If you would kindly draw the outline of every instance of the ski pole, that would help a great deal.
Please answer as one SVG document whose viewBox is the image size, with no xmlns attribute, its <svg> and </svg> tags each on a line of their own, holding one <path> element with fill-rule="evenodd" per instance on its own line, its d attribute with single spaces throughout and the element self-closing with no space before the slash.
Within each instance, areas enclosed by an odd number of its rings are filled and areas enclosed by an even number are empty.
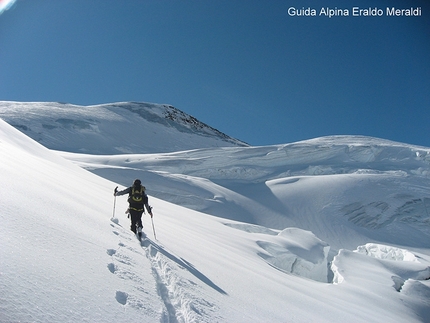
<svg viewBox="0 0 430 323">
<path fill-rule="evenodd" d="M 114 190 L 114 200 L 113 211 L 112 220 L 115 216 L 115 212 L 116 200 L 116 193 L 118 190 L 118 185 Z"/>
<path fill-rule="evenodd" d="M 155 241 L 156 239 L 157 241 L 156 236 L 155 229 L 153 220 L 153 216 L 151 213 L 151 219 L 153 231 Z"/>
</svg>

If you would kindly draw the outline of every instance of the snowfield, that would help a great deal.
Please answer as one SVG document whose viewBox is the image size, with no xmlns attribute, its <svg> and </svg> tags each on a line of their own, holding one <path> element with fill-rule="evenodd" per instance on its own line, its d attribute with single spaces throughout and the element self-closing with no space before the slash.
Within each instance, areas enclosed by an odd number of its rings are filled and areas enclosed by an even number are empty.
<svg viewBox="0 0 430 323">
<path fill-rule="evenodd" d="M 1 118 L 45 146 L 51 149 L 96 154 L 110 154 L 144 152 L 165 152 L 215 146 L 247 146 L 247 144 L 230 137 L 203 123 L 191 116 L 169 105 L 146 103 L 124 102 L 84 107 L 65 103 L 41 102 L 20 102 L 0 101 Z"/>
<path fill-rule="evenodd" d="M 71 109 L 69 117 L 63 105 L 52 103 L 35 104 L 24 119 L 21 108 L 32 104 L 1 102 L 0 119 L 0 182 L 2 189 L 0 201 L 0 322 L 430 322 L 430 148 L 359 136 L 335 136 L 282 145 L 251 147 L 231 138 L 222 146 L 223 136 L 214 130 L 204 134 L 183 125 L 189 122 L 177 117 L 173 123 L 149 122 L 141 129 L 142 120 L 126 109 L 118 126 L 128 123 L 131 129 L 140 129 L 141 137 L 157 131 L 158 138 L 140 147 L 131 145 L 123 131 L 106 118 L 91 117 L 101 132 L 99 137 L 78 126 L 37 128 L 59 119 L 71 119 L 75 125 L 88 119 L 85 108 Z M 129 186 L 135 178 L 140 178 L 146 187 L 154 210 L 155 239 L 150 216 L 143 215 L 145 239 L 140 243 L 129 229 L 126 197 L 113 197 L 113 188 Z M 172 140 L 172 130 L 176 136 L 187 135 L 183 148 L 160 151 L 157 143 Z M 111 115 L 111 105 L 98 109 L 98 115 Z M 61 118 L 56 117 L 50 107 L 61 106 Z M 109 140 L 113 138 L 116 151 L 109 151 Z M 28 128 L 25 135 L 9 124 L 21 129 Z"/>
</svg>

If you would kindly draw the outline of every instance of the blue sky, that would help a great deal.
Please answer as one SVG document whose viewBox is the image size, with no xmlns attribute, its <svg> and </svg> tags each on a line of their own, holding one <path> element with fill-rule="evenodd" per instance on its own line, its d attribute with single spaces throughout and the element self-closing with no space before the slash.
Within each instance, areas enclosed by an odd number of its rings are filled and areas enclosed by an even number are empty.
<svg viewBox="0 0 430 323">
<path fill-rule="evenodd" d="M 11 8 L 0 15 L 0 100 L 33 101 L 56 101 L 84 105 L 124 101 L 140 101 L 170 104 L 227 134 L 254 145 L 281 144 L 328 135 L 366 135 L 430 147 L 430 4 L 426 1 L 311 0 L 307 1 L 245 0 L 100 0 L 17 0 Z M 322 7 L 349 9 L 350 17 L 293 17 L 288 14 L 289 7 L 314 8 L 319 12 Z M 406 8 L 421 7 L 421 17 L 385 17 L 386 7 Z M 385 13 L 380 17 L 352 17 L 352 7 L 381 8 Z"/>
</svg>

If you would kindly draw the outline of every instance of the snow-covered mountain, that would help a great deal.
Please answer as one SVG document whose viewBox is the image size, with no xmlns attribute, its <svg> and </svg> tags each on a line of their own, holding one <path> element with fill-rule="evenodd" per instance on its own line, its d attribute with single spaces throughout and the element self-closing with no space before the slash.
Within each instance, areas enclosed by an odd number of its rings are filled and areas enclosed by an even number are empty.
<svg viewBox="0 0 430 323">
<path fill-rule="evenodd" d="M 155 153 L 155 147 L 144 148 L 151 154 L 103 155 L 75 153 L 81 149 L 62 138 L 65 149 L 48 150 L 0 119 L 0 184 L 2 188 L 0 207 L 0 322 L 314 322 L 429 322 L 430 313 L 430 149 L 374 138 L 351 136 L 335 136 L 282 145 L 251 147 L 205 145 L 203 137 L 212 142 L 210 137 L 191 134 L 189 139 L 206 148 Z M 150 218 L 144 214 L 146 239 L 141 244 L 129 229 L 129 221 L 124 213 L 127 206 L 125 197 L 112 197 L 113 187 L 129 186 L 134 178 L 141 178 L 147 188 L 154 211 L 155 239 Z M 105 138 L 118 131 L 104 127 L 99 136 L 87 135 L 87 148 L 103 146 Z M 33 130 L 46 122 L 29 114 L 26 122 L 18 124 Z M 68 138 L 70 131 L 58 126 L 56 135 Z M 43 138 L 47 138 L 51 130 L 42 127 Z M 130 144 L 118 142 L 117 152 Z M 74 120 L 81 120 L 78 112 Z"/>
<path fill-rule="evenodd" d="M 231 146 L 249 146 L 239 140 L 232 138 L 189 115 L 170 105 L 147 103 L 127 102 L 89 106 L 79 106 L 70 104 L 51 102 L 22 102 L 0 101 L 0 117 L 13 126 L 48 148 L 58 150 L 96 154 L 139 153 L 167 152 L 190 149 Z"/>
</svg>

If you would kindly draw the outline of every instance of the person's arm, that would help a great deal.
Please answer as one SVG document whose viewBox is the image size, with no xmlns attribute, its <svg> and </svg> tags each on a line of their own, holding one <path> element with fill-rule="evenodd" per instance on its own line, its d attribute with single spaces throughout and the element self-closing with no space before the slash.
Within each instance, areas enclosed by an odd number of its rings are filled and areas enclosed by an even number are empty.
<svg viewBox="0 0 430 323">
<path fill-rule="evenodd" d="M 148 213 L 151 217 L 153 216 L 152 211 L 152 207 L 148 205 L 150 204 L 146 203 L 145 202 L 145 207 Z"/>
<path fill-rule="evenodd" d="M 123 195 L 128 194 L 131 192 L 131 187 L 129 187 L 121 191 L 117 191 L 115 194 L 115 196 L 119 196 Z"/>
<path fill-rule="evenodd" d="M 152 212 L 152 208 L 153 207 L 149 206 L 149 201 L 148 196 L 145 192 L 144 195 L 144 206 L 146 209 L 148 213 L 149 215 L 150 213 L 151 219 L 153 215 Z"/>
</svg>

